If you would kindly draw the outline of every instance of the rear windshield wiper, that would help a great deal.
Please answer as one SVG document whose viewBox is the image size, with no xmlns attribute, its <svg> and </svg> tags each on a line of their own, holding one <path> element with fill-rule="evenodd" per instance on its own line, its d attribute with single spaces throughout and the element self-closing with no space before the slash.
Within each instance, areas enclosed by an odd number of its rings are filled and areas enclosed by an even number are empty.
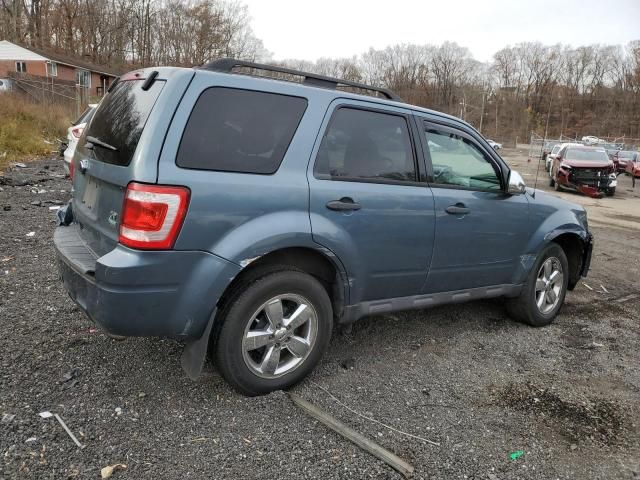
<svg viewBox="0 0 640 480">
<path fill-rule="evenodd" d="M 95 137 L 91 136 L 86 136 L 87 143 L 84 148 L 93 149 L 95 145 L 96 146 L 97 146 L 114 151 L 118 151 L 119 150 L 115 147 Z"/>
</svg>

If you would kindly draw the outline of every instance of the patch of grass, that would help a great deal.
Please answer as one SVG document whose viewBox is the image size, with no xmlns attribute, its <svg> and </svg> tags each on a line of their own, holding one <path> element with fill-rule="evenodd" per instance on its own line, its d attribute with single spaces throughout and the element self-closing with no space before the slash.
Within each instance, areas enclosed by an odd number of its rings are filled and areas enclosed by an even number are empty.
<svg viewBox="0 0 640 480">
<path fill-rule="evenodd" d="M 21 95 L 9 93 L 0 94 L 0 172 L 11 162 L 20 161 L 27 161 L 35 157 L 49 154 L 58 147 L 57 139 L 64 138 L 71 118 L 68 108 L 60 105 L 42 105 L 31 102 Z"/>
</svg>

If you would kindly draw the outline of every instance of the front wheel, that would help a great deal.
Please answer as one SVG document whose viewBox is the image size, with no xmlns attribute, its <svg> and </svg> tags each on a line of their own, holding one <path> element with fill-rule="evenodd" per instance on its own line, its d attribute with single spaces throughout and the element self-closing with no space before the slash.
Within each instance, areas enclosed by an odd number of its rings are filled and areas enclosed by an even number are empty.
<svg viewBox="0 0 640 480">
<path fill-rule="evenodd" d="M 232 299 L 219 320 L 223 322 L 216 339 L 215 357 L 217 366 L 225 379 L 242 393 L 253 396 L 291 387 L 308 375 L 319 361 L 327 347 L 331 336 L 333 317 L 331 302 L 324 287 L 313 277 L 303 272 L 292 270 L 285 270 L 266 275 L 246 286 L 243 293 Z"/>
<path fill-rule="evenodd" d="M 607 196 L 611 197 L 615 195 L 616 187 L 612 187 L 607 189 L 606 194 Z"/>
<path fill-rule="evenodd" d="M 519 297 L 508 300 L 507 307 L 509 314 L 516 320 L 537 327 L 546 326 L 554 320 L 562 307 L 566 295 L 569 276 L 568 262 L 565 253 L 559 245 L 551 243 L 539 255 L 523 287 Z"/>
</svg>

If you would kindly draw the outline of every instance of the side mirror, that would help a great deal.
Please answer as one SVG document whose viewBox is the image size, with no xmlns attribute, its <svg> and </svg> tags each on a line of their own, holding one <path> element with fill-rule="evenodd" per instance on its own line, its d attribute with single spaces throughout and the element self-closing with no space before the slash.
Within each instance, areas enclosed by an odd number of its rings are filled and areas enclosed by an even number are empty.
<svg viewBox="0 0 640 480">
<path fill-rule="evenodd" d="M 507 193 L 514 195 L 524 194 L 526 190 L 526 186 L 524 181 L 521 175 L 517 171 L 511 170 L 509 177 Z"/>
</svg>

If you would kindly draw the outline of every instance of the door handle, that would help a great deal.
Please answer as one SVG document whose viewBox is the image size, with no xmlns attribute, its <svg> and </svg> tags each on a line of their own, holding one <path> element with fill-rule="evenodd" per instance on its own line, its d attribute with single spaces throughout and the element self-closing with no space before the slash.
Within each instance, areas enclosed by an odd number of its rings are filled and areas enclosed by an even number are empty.
<svg viewBox="0 0 640 480">
<path fill-rule="evenodd" d="M 329 201 L 326 205 L 328 209 L 336 211 L 353 211 L 361 209 L 361 205 L 358 203 L 353 201 L 353 199 L 349 197 L 343 197 L 342 199 Z"/>
<path fill-rule="evenodd" d="M 466 207 L 463 203 L 459 202 L 446 208 L 445 211 L 449 214 L 460 215 L 464 215 L 470 213 L 470 209 Z"/>
</svg>

